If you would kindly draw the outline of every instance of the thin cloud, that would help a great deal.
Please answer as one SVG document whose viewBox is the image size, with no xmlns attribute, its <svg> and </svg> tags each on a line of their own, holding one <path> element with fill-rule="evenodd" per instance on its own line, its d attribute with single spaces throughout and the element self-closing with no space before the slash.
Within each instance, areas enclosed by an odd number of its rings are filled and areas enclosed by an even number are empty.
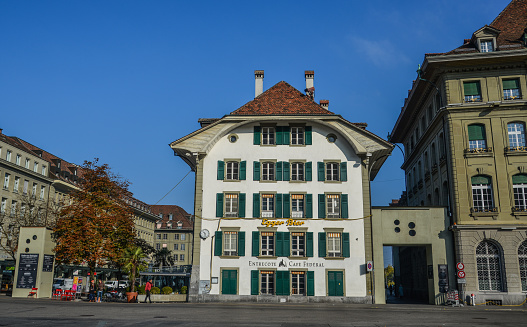
<svg viewBox="0 0 527 327">
<path fill-rule="evenodd" d="M 373 63 L 377 66 L 389 66 L 403 63 L 405 64 L 410 62 L 409 58 L 397 49 L 396 45 L 388 40 L 382 40 L 376 41 L 368 40 L 356 37 L 352 37 L 351 41 L 357 53 Z"/>
</svg>

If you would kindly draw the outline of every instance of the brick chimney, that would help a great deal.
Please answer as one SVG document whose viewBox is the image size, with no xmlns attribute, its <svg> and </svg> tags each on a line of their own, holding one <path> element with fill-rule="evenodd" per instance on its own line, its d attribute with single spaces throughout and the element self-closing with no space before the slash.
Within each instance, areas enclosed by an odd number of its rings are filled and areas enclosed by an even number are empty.
<svg viewBox="0 0 527 327">
<path fill-rule="evenodd" d="M 320 106 L 325 109 L 328 110 L 329 110 L 329 100 L 320 100 Z"/>
<path fill-rule="evenodd" d="M 315 91 L 314 84 L 314 71 L 310 71 L 306 70 L 305 73 L 306 87 L 305 91 L 307 96 L 308 96 L 312 99 L 314 99 L 314 89 Z"/>
<path fill-rule="evenodd" d="M 262 70 L 256 70 L 254 71 L 255 77 L 255 98 L 259 96 L 259 95 L 263 93 L 263 85 L 264 71 Z"/>
</svg>

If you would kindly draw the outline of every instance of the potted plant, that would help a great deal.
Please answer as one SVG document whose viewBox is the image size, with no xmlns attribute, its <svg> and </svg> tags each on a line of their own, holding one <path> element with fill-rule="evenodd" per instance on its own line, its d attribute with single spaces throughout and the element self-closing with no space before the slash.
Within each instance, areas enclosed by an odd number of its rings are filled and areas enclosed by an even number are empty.
<svg viewBox="0 0 527 327">
<path fill-rule="evenodd" d="M 122 261 L 124 270 L 128 273 L 130 282 L 130 292 L 126 292 L 128 302 L 136 302 L 138 294 L 135 289 L 135 280 L 138 273 L 146 268 L 144 260 L 146 256 L 143 252 L 142 248 L 138 246 L 133 246 L 126 249 L 125 250 L 122 257 Z"/>
</svg>

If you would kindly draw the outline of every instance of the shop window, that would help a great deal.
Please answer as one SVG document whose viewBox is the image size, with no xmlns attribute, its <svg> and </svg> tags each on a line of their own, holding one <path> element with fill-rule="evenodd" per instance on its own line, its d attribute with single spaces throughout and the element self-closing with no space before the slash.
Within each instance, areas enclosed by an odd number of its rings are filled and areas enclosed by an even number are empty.
<svg viewBox="0 0 527 327">
<path fill-rule="evenodd" d="M 502 291 L 502 264 L 501 253 L 496 244 L 486 240 L 478 244 L 476 251 L 476 259 L 478 278 L 479 291 Z"/>
</svg>

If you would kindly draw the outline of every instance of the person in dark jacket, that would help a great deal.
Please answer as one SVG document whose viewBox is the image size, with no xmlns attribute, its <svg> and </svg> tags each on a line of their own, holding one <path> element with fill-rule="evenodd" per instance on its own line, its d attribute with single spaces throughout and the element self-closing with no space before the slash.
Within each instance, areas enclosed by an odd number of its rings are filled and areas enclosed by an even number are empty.
<svg viewBox="0 0 527 327">
<path fill-rule="evenodd" d="M 95 281 L 93 278 L 90 282 L 89 289 L 89 294 L 88 296 L 89 302 L 94 302 L 95 300 L 95 296 L 96 288 Z"/>
<path fill-rule="evenodd" d="M 150 294 L 152 287 L 152 279 L 151 279 L 146 283 L 145 288 L 146 295 L 145 298 L 144 303 L 146 303 L 147 299 L 148 299 L 151 304 L 152 302 L 150 297 L 151 293 Z"/>
</svg>

